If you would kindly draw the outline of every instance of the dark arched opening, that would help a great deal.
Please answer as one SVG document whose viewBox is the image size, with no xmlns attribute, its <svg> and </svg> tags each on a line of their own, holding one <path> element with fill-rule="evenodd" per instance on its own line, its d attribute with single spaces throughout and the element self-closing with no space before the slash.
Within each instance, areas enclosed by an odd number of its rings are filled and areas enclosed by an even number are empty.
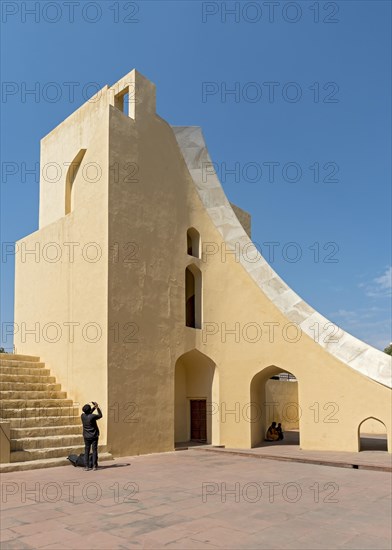
<svg viewBox="0 0 392 550">
<path fill-rule="evenodd" d="M 358 431 L 358 451 L 388 451 L 387 432 L 385 424 L 375 417 L 368 417 L 359 424 Z"/>
<path fill-rule="evenodd" d="M 193 227 L 188 229 L 187 234 L 187 254 L 197 258 L 200 258 L 200 235 L 198 231 L 194 228 Z"/>
<path fill-rule="evenodd" d="M 186 268 L 185 275 L 185 306 L 186 326 L 193 328 L 202 328 L 202 278 L 201 271 L 195 265 L 191 265 Z"/>
</svg>

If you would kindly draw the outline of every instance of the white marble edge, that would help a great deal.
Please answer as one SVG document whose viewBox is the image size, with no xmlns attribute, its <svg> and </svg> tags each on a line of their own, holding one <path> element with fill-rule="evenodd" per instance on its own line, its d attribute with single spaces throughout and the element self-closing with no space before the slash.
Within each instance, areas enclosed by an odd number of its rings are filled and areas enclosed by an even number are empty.
<svg viewBox="0 0 392 550">
<path fill-rule="evenodd" d="M 330 321 L 311 307 L 284 282 L 261 255 L 254 261 L 249 261 L 240 253 L 239 258 L 241 264 L 263 292 L 290 321 L 299 325 L 302 331 L 314 339 L 316 333 L 311 328 L 317 321 L 319 329 L 318 343 L 331 354 L 351 368 L 365 376 L 387 387 L 392 388 L 392 358 L 386 354 L 351 335 Z M 178 144 L 202 202 L 215 226 L 219 231 L 227 245 L 234 247 L 240 241 L 241 247 L 248 246 L 249 252 L 254 245 L 238 220 L 225 194 L 219 179 L 215 172 L 206 175 L 203 170 L 203 163 L 213 166 L 200 126 L 171 126 Z M 332 339 L 328 337 L 333 327 L 337 327 L 338 331 Z"/>
</svg>

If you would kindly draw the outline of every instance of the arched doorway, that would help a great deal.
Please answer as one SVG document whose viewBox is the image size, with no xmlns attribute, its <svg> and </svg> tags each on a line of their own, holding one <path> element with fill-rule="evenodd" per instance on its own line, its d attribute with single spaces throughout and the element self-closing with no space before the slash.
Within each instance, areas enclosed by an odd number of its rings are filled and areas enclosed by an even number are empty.
<svg viewBox="0 0 392 550">
<path fill-rule="evenodd" d="M 253 377 L 250 388 L 250 399 L 252 404 L 250 425 L 251 427 L 251 447 L 263 445 L 272 445 L 268 442 L 264 442 L 266 431 L 272 422 L 281 423 L 284 434 L 284 438 L 283 442 L 276 442 L 276 444 L 294 444 L 299 445 L 300 439 L 300 410 L 298 392 L 298 382 L 294 374 L 284 369 L 274 366 L 270 366 L 265 368 Z"/>
<path fill-rule="evenodd" d="M 388 451 L 387 430 L 384 423 L 374 417 L 369 417 L 361 422 L 358 428 L 358 451 Z"/>
<path fill-rule="evenodd" d="M 195 349 L 184 354 L 176 361 L 175 370 L 175 418 L 174 435 L 175 443 L 183 443 L 191 441 L 203 444 L 219 444 L 219 417 L 218 413 L 219 393 L 219 382 L 218 373 L 215 363 L 208 357 Z"/>
</svg>

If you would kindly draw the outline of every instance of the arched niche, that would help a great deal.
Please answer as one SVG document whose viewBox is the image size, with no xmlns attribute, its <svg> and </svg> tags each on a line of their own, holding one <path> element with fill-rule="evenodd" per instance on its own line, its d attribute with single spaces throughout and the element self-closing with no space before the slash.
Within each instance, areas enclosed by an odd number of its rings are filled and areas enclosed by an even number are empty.
<svg viewBox="0 0 392 550">
<path fill-rule="evenodd" d="M 74 208 L 74 182 L 78 172 L 84 156 L 86 152 L 86 149 L 81 149 L 75 157 L 71 163 L 68 169 L 66 177 L 65 192 L 65 215 L 66 215 L 72 212 Z"/>
</svg>

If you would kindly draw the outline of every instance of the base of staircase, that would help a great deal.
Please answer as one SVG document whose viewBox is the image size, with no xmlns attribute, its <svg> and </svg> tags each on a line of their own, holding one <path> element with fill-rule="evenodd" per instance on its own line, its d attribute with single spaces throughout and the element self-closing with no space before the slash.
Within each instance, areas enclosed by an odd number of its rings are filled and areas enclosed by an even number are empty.
<svg viewBox="0 0 392 550">
<path fill-rule="evenodd" d="M 62 457 L 60 458 L 55 458 L 43 459 L 19 462 L 6 463 L 0 464 L 0 473 L 12 472 L 46 468 L 69 465 L 73 467 L 70 462 L 67 458 Z M 105 461 L 114 460 L 111 454 L 107 452 L 99 454 L 99 463 Z"/>
</svg>

